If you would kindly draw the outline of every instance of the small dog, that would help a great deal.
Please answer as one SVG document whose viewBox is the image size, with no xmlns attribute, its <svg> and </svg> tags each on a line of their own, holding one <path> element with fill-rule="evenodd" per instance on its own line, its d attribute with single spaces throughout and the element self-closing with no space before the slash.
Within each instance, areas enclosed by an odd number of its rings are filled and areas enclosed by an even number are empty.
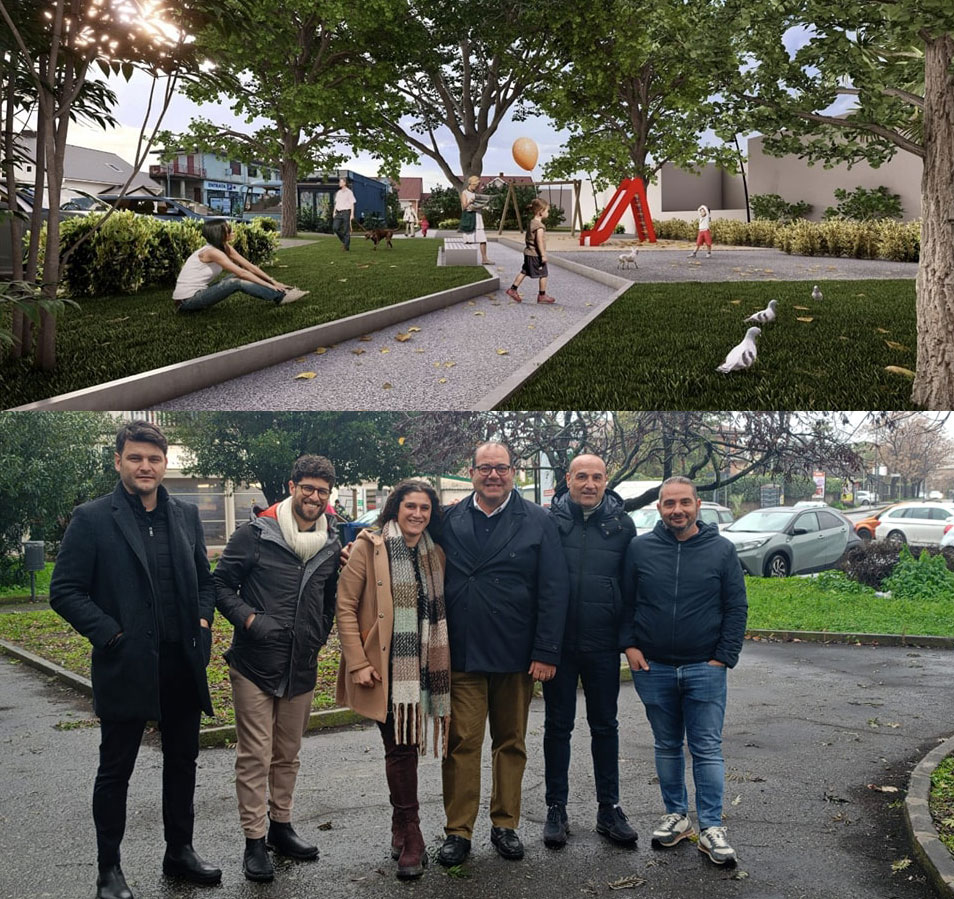
<svg viewBox="0 0 954 899">
<path fill-rule="evenodd" d="M 637 256 L 639 251 L 638 248 L 634 247 L 629 252 L 618 255 L 618 268 L 623 269 L 628 268 L 630 265 L 634 268 L 638 268 Z"/>
<path fill-rule="evenodd" d="M 365 240 L 372 240 L 374 244 L 374 250 L 376 251 L 379 242 L 386 241 L 389 248 L 393 248 L 392 237 L 394 233 L 394 229 L 372 229 L 365 233 Z"/>
</svg>

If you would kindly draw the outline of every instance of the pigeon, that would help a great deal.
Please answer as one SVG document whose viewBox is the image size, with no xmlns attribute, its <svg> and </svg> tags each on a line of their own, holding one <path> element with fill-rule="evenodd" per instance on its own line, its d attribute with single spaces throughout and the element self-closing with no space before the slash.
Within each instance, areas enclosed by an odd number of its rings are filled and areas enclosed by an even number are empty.
<svg viewBox="0 0 954 899">
<path fill-rule="evenodd" d="M 821 291 L 817 285 L 814 285 L 811 295 L 812 299 L 816 301 L 820 301 L 823 299 L 823 295 Z"/>
<path fill-rule="evenodd" d="M 634 268 L 638 268 L 638 264 L 636 258 L 638 254 L 638 248 L 632 248 L 629 252 L 618 255 L 618 268 L 628 268 L 631 264 Z"/>
<path fill-rule="evenodd" d="M 778 301 L 773 299 L 769 303 L 768 307 L 745 318 L 743 322 L 752 322 L 760 325 L 775 321 L 777 312 L 776 311 Z"/>
<path fill-rule="evenodd" d="M 757 350 L 755 340 L 761 333 L 761 329 L 757 327 L 751 327 L 747 331 L 743 340 L 728 353 L 724 362 L 716 370 L 723 373 L 750 368 L 757 356 Z"/>
</svg>

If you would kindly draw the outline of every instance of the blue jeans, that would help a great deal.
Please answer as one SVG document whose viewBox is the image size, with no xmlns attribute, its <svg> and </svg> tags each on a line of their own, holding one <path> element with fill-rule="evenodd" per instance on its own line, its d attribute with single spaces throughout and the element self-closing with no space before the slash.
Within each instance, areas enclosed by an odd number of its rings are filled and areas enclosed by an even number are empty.
<svg viewBox="0 0 954 899">
<path fill-rule="evenodd" d="M 545 714 L 544 744 L 546 799 L 547 806 L 557 803 L 566 804 L 568 796 L 568 772 L 571 752 L 570 741 L 576 717 L 578 678 L 582 681 L 589 727 L 597 798 L 599 803 L 617 804 L 619 799 L 618 742 L 617 702 L 619 690 L 620 654 L 616 651 L 564 653 L 553 680 L 544 682 Z"/>
<path fill-rule="evenodd" d="M 724 783 L 724 763 L 721 746 L 726 698 L 727 668 L 700 662 L 676 667 L 649 660 L 649 671 L 633 671 L 634 686 L 643 704 L 654 735 L 655 764 L 667 813 L 688 814 L 688 805 L 683 744 L 687 742 L 692 756 L 696 803 L 699 827 L 721 826 Z"/>
<path fill-rule="evenodd" d="M 182 301 L 177 307 L 179 311 L 195 311 L 208 308 L 222 301 L 235 292 L 242 292 L 277 304 L 284 297 L 284 292 L 255 283 L 241 279 L 233 275 L 229 275 L 205 288 L 196 292 L 193 296 Z"/>
<path fill-rule="evenodd" d="M 351 214 L 349 210 L 342 212 L 335 212 L 333 217 L 332 230 L 342 243 L 347 251 L 350 247 L 351 227 Z"/>
</svg>

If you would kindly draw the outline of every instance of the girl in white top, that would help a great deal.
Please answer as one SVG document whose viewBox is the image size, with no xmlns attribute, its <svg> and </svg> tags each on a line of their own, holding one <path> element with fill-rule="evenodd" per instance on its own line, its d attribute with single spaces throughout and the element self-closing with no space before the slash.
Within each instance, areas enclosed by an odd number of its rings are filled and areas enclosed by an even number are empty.
<svg viewBox="0 0 954 899">
<path fill-rule="evenodd" d="M 701 205 L 698 209 L 699 222 L 696 248 L 689 254 L 689 258 L 695 258 L 699 249 L 704 243 L 707 247 L 706 258 L 710 258 L 712 254 L 712 239 L 710 227 L 710 212 L 707 206 Z"/>
<path fill-rule="evenodd" d="M 494 263 L 487 256 L 486 234 L 481 213 L 475 210 L 476 220 L 476 226 L 474 232 L 462 232 L 465 242 L 479 244 L 482 265 L 490 265 Z M 467 211 L 475 199 L 480 180 L 479 176 L 474 175 L 468 179 L 467 188 L 461 192 L 460 197 L 462 211 Z"/>
<path fill-rule="evenodd" d="M 194 311 L 210 307 L 236 292 L 243 292 L 281 306 L 299 299 L 308 293 L 277 281 L 238 253 L 230 244 L 234 235 L 230 223 L 224 219 L 209 219 L 202 225 L 202 233 L 208 244 L 189 256 L 180 271 L 173 294 L 173 298 L 177 311 Z M 223 278 L 212 283 L 223 270 L 229 273 Z"/>
</svg>

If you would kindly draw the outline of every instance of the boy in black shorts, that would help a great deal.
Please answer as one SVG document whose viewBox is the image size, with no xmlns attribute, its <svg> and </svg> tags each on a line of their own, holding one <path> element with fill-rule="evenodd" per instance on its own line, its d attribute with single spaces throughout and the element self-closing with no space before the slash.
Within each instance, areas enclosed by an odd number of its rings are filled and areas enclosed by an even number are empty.
<svg viewBox="0 0 954 899">
<path fill-rule="evenodd" d="M 516 302 L 522 302 L 523 298 L 517 290 L 526 276 L 540 281 L 537 303 L 555 303 L 554 298 L 546 294 L 548 271 L 545 240 L 546 229 L 543 220 L 548 214 L 549 204 L 541 198 L 535 198 L 530 205 L 531 218 L 525 236 L 524 263 L 513 284 L 505 293 Z"/>
</svg>

